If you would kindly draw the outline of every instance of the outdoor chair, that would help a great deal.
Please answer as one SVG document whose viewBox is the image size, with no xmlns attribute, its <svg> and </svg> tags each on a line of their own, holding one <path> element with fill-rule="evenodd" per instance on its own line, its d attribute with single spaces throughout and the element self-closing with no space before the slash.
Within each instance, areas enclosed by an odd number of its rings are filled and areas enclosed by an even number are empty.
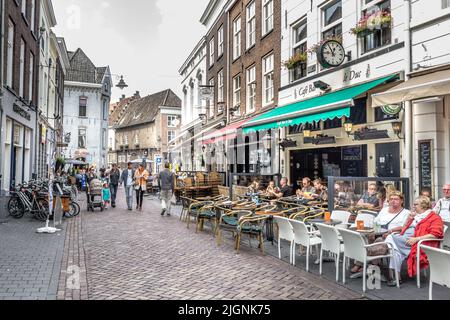
<svg viewBox="0 0 450 320">
<path fill-rule="evenodd" d="M 259 247 L 261 252 L 264 253 L 264 242 L 263 235 L 264 229 L 263 231 L 264 224 L 269 217 L 268 215 L 262 215 L 256 216 L 248 215 L 240 218 L 238 222 L 237 234 L 236 241 L 236 252 L 239 253 L 240 246 L 240 242 L 242 235 L 249 235 L 249 244 L 251 244 L 251 238 L 256 237 L 259 242 Z"/>
<path fill-rule="evenodd" d="M 196 200 L 185 196 L 180 196 L 180 198 L 182 205 L 182 210 L 180 216 L 180 221 L 183 221 L 183 219 L 186 219 L 189 208 L 192 203 L 197 202 Z"/>
<path fill-rule="evenodd" d="M 191 203 L 187 212 L 187 226 L 188 230 L 189 228 L 190 221 L 192 216 L 193 217 L 196 219 L 197 219 L 198 214 L 203 207 L 205 206 L 209 206 L 214 205 L 214 202 L 212 201 L 203 201 L 201 202 L 195 202 Z"/>
<path fill-rule="evenodd" d="M 335 255 L 336 277 L 336 282 L 338 282 L 339 276 L 339 262 L 340 254 L 344 252 L 344 246 L 341 242 L 339 233 L 336 227 L 324 224 L 318 223 L 317 222 L 316 227 L 318 228 L 322 242 L 320 254 L 320 263 L 319 272 L 322 276 L 323 256 L 323 252 L 327 251 L 334 255 Z"/>
<path fill-rule="evenodd" d="M 372 256 L 367 256 L 367 248 L 380 245 L 381 243 L 367 244 L 364 235 L 358 232 L 345 229 L 340 229 L 339 232 L 343 238 L 344 244 L 343 269 L 343 282 L 345 285 L 346 277 L 346 259 L 353 259 L 363 263 L 363 292 L 366 293 L 366 282 L 367 264 L 371 261 L 378 259 L 387 258 L 393 258 L 394 253 L 394 249 L 390 243 L 385 243 L 388 247 L 390 253 L 386 255 Z M 400 288 L 398 273 L 394 272 L 395 274 L 397 287 Z M 395 265 L 393 266 L 397 269 Z"/>
<path fill-rule="evenodd" d="M 221 240 L 222 232 L 225 231 L 231 232 L 233 236 L 237 236 L 238 230 L 239 222 L 242 217 L 251 216 L 253 213 L 247 210 L 230 210 L 219 208 L 222 212 L 220 216 L 219 221 L 216 227 L 216 237 L 217 245 L 220 246 Z"/>
<path fill-rule="evenodd" d="M 450 232 L 447 226 L 445 224 L 444 226 L 444 238 L 442 239 L 434 239 L 420 240 L 417 244 L 416 266 L 417 273 L 416 277 L 417 283 L 417 287 L 420 288 L 421 286 L 420 279 L 421 275 L 420 264 L 420 249 L 426 246 L 422 243 L 427 242 L 440 242 L 440 249 L 444 249 L 444 245 L 445 243 L 449 244 L 450 238 L 449 240 Z M 426 273 L 426 268 L 422 270 Z"/>
<path fill-rule="evenodd" d="M 373 222 L 375 218 L 375 216 L 369 213 L 358 213 L 355 220 L 355 223 L 350 226 L 352 227 L 356 227 L 356 221 L 360 221 L 360 220 L 364 221 L 364 226 L 367 227 L 372 228 L 373 226 Z"/>
<path fill-rule="evenodd" d="M 203 232 L 204 222 L 208 220 L 211 224 L 213 232 L 213 234 L 215 234 L 215 230 L 217 226 L 217 213 L 214 204 L 210 205 L 206 205 L 204 206 L 199 210 L 197 211 L 197 215 L 196 219 L 197 223 L 196 228 L 196 234 L 199 230 Z"/>
<path fill-rule="evenodd" d="M 342 223 L 334 226 L 337 228 L 342 228 L 347 229 L 350 224 L 349 225 L 349 220 L 352 212 L 340 210 L 333 210 L 331 214 L 331 219 L 334 220 L 342 221 Z"/>
<path fill-rule="evenodd" d="M 303 218 L 309 212 L 309 208 L 306 206 L 298 206 L 300 207 L 296 207 L 292 208 L 282 211 L 282 215 L 290 219 L 294 219 L 294 220 L 298 218 Z"/>
<path fill-rule="evenodd" d="M 294 239 L 294 233 L 292 225 L 289 221 L 289 219 L 287 218 L 282 217 L 274 216 L 275 221 L 278 227 L 278 251 L 279 259 L 281 259 L 281 241 L 279 240 L 283 239 L 289 242 L 290 243 L 289 252 L 290 260 L 290 264 L 294 263 L 293 262 L 293 254 L 292 254 Z"/>
<path fill-rule="evenodd" d="M 294 234 L 294 241 L 292 250 L 293 258 L 293 265 L 295 265 L 296 259 L 295 250 L 297 244 L 306 247 L 306 271 L 309 271 L 309 260 L 310 248 L 314 246 L 316 249 L 317 258 L 319 256 L 319 252 L 318 247 L 321 243 L 321 239 L 313 233 L 309 231 L 307 226 L 304 222 L 296 220 L 288 219 L 293 228 Z"/>
<path fill-rule="evenodd" d="M 429 295 L 429 300 L 432 300 L 432 296 L 433 284 L 434 283 L 450 288 L 450 267 L 449 269 L 450 261 L 450 251 L 434 248 L 429 246 L 423 245 L 422 248 L 427 256 L 429 263 L 430 272 Z"/>
</svg>

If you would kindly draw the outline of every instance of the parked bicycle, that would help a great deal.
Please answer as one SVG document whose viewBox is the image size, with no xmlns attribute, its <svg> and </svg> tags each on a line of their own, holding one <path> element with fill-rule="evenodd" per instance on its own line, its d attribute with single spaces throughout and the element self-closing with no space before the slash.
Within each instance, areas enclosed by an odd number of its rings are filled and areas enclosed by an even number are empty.
<svg viewBox="0 0 450 320">
<path fill-rule="evenodd" d="M 46 221 L 49 213 L 48 190 L 43 181 L 31 181 L 25 184 L 19 184 L 12 193 L 7 207 L 10 215 L 14 218 L 19 219 L 23 217 L 26 212 L 32 215 L 37 219 L 41 221 Z"/>
</svg>

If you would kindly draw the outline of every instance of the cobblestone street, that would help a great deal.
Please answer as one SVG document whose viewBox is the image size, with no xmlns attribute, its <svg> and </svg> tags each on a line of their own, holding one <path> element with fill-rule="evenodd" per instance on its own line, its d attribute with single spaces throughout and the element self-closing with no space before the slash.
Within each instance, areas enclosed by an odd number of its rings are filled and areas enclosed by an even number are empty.
<svg viewBox="0 0 450 320">
<path fill-rule="evenodd" d="M 118 207 L 102 212 L 83 212 L 82 216 L 70 222 L 69 230 L 82 221 L 83 239 L 86 268 L 87 288 L 83 284 L 84 274 L 84 258 L 75 256 L 83 250 L 78 250 L 79 236 L 70 248 L 66 245 L 63 270 L 57 299 L 71 299 L 86 298 L 98 300 L 111 299 L 356 299 L 362 296 L 349 290 L 293 267 L 269 255 L 262 255 L 257 248 L 243 245 L 241 253 L 237 255 L 233 249 L 233 244 L 229 235 L 225 236 L 221 247 L 217 247 L 215 240 L 208 228 L 196 235 L 194 227 L 187 229 L 185 223 L 180 222 L 177 215 L 160 217 L 160 204 L 154 200 L 145 199 L 143 212 L 125 210 L 122 188 L 119 192 Z M 81 279 L 81 290 L 69 290 L 65 288 L 66 278 L 65 268 L 73 263 L 80 265 Z"/>
</svg>

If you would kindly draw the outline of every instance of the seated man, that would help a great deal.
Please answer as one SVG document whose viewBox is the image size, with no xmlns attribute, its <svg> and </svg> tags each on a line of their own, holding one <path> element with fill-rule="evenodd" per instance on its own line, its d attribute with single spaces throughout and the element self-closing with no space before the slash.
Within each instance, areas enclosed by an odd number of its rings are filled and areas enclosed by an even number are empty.
<svg viewBox="0 0 450 320">
<path fill-rule="evenodd" d="M 248 193 L 253 194 L 258 193 L 260 190 L 260 183 L 258 179 L 255 179 L 250 185 L 248 188 Z"/>
<path fill-rule="evenodd" d="M 327 201 L 328 199 L 328 191 L 326 185 L 325 187 L 321 179 L 320 178 L 313 181 L 314 184 L 315 192 L 312 196 L 316 199 L 320 201 Z"/>
<path fill-rule="evenodd" d="M 444 197 L 438 200 L 433 209 L 433 211 L 440 215 L 443 221 L 446 222 L 450 222 L 450 184 L 446 184 L 443 188 Z"/>
<path fill-rule="evenodd" d="M 293 195 L 293 191 L 292 187 L 288 185 L 288 179 L 285 177 L 283 177 L 280 182 L 281 187 L 279 192 L 278 192 L 275 194 L 277 198 L 280 198 L 289 197 Z"/>
<path fill-rule="evenodd" d="M 375 183 L 371 183 L 373 184 L 369 184 L 367 192 L 363 194 L 363 195 L 357 204 L 358 206 L 366 208 L 371 209 L 378 207 L 380 207 L 380 200 L 377 195 L 377 187 Z"/>
<path fill-rule="evenodd" d="M 281 190 L 275 186 L 275 182 L 274 181 L 270 181 L 268 186 L 266 190 L 265 191 L 266 196 L 271 197 L 276 197 L 276 193 L 277 193 Z"/>
<path fill-rule="evenodd" d="M 304 197 L 306 194 L 304 193 L 309 193 L 310 196 L 316 192 L 316 189 L 312 186 L 311 181 L 311 179 L 307 177 L 306 177 L 302 179 L 302 189 L 297 190 L 296 195 L 300 197 Z"/>
<path fill-rule="evenodd" d="M 355 199 L 355 195 L 353 191 L 353 190 L 348 182 L 344 182 L 341 186 L 339 183 L 335 183 L 335 199 L 334 197 L 335 206 L 341 208 L 348 208 L 354 205 Z"/>
</svg>

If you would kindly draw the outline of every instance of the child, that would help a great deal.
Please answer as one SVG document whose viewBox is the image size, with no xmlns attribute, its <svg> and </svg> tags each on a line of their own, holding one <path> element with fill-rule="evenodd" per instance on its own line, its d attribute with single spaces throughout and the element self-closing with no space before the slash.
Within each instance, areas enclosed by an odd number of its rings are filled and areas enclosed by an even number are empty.
<svg viewBox="0 0 450 320">
<path fill-rule="evenodd" d="M 110 203 L 111 196 L 110 191 L 108 184 L 109 183 L 104 183 L 103 185 L 102 194 L 102 198 L 104 203 L 105 209 L 107 208 Z"/>
</svg>

